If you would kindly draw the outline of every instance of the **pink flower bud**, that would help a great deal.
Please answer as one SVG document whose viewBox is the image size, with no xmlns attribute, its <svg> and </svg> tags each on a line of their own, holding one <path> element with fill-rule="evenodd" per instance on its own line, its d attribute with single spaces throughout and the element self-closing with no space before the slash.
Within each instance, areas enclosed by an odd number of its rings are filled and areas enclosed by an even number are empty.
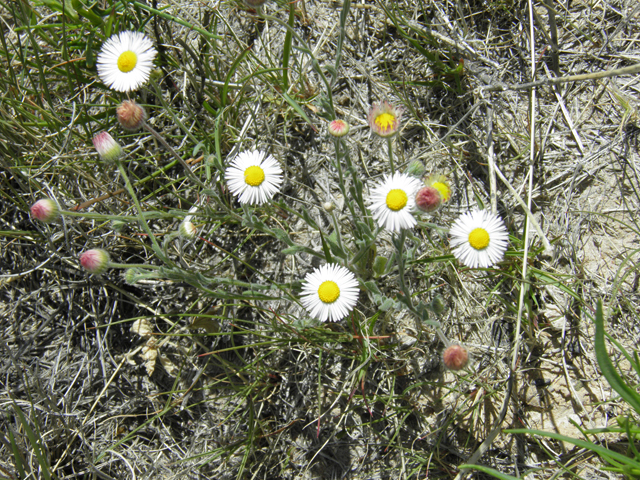
<svg viewBox="0 0 640 480">
<path fill-rule="evenodd" d="M 197 229 L 193 223 L 185 220 L 180 225 L 178 230 L 180 237 L 188 240 L 192 240 L 196 237 Z"/>
<path fill-rule="evenodd" d="M 83 252 L 79 257 L 81 265 L 90 273 L 95 274 L 102 274 L 108 267 L 110 259 L 109 254 L 105 250 L 99 249 L 93 249 Z"/>
<path fill-rule="evenodd" d="M 59 207 L 57 203 L 53 200 L 47 198 L 39 200 L 31 206 L 30 210 L 32 217 L 43 222 L 47 223 L 51 222 L 55 220 L 59 217 Z"/>
<path fill-rule="evenodd" d="M 416 206 L 422 211 L 430 213 L 436 211 L 442 204 L 442 197 L 439 191 L 435 187 L 429 186 L 425 186 L 420 189 L 417 193 L 415 198 Z"/>
<path fill-rule="evenodd" d="M 469 356 L 467 350 L 463 346 L 459 345 L 452 345 L 445 349 L 443 356 L 443 361 L 446 367 L 452 370 L 457 371 L 463 369 L 467 365 L 469 360 Z"/>
<path fill-rule="evenodd" d="M 134 131 L 140 129 L 144 125 L 146 118 L 146 113 L 144 109 L 134 101 L 129 100 L 125 100 L 117 108 L 116 112 L 117 118 L 122 127 L 127 130 Z"/>
<path fill-rule="evenodd" d="M 123 152 L 121 147 L 107 131 L 102 131 L 94 136 L 93 141 L 94 146 L 100 157 L 103 161 L 111 163 L 116 161 L 121 157 Z"/>
<path fill-rule="evenodd" d="M 328 131 L 332 136 L 337 137 L 342 137 L 348 134 L 350 129 L 350 125 L 343 120 L 337 119 L 330 122 L 328 127 Z"/>
</svg>

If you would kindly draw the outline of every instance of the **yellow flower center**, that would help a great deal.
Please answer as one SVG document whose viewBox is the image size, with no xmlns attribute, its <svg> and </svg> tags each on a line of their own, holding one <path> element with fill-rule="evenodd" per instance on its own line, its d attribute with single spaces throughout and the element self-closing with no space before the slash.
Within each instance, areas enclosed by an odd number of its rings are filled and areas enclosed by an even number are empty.
<svg viewBox="0 0 640 480">
<path fill-rule="evenodd" d="M 490 239 L 489 233 L 485 229 L 481 228 L 475 228 L 469 235 L 468 239 L 470 244 L 474 249 L 479 250 L 483 250 L 489 245 Z"/>
<path fill-rule="evenodd" d="M 331 281 L 324 281 L 318 289 L 318 293 L 320 300 L 324 303 L 333 303 L 339 298 L 340 294 L 340 290 L 338 286 L 335 282 Z"/>
<path fill-rule="evenodd" d="M 256 187 L 262 184 L 265 179 L 265 175 L 263 169 L 258 166 L 251 166 L 246 169 L 244 173 L 245 181 L 248 185 Z"/>
<path fill-rule="evenodd" d="M 393 211 L 398 211 L 402 209 L 406 206 L 408 199 L 407 194 L 403 190 L 399 189 L 392 189 L 388 194 L 386 198 L 386 204 L 389 209 Z"/>
<path fill-rule="evenodd" d="M 447 202 L 449 200 L 451 193 L 451 189 L 445 183 L 441 182 L 434 182 L 431 186 L 435 188 L 440 193 L 443 200 L 443 201 Z"/>
<path fill-rule="evenodd" d="M 125 73 L 129 72 L 135 68 L 137 63 L 137 56 L 134 52 L 129 50 L 122 53 L 119 57 L 117 62 L 118 68 L 121 72 Z"/>
<path fill-rule="evenodd" d="M 381 130 L 386 131 L 392 128 L 395 121 L 395 117 L 389 113 L 383 113 L 375 118 L 374 122 Z"/>
</svg>

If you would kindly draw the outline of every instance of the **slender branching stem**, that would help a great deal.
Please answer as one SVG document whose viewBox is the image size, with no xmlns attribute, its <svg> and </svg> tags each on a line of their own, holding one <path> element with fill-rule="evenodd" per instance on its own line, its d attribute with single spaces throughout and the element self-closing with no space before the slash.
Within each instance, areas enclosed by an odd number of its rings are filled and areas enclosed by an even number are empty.
<svg viewBox="0 0 640 480">
<path fill-rule="evenodd" d="M 154 234 L 147 223 L 142 211 L 142 209 L 126 171 L 121 161 L 117 159 L 116 163 L 119 169 L 128 191 L 132 199 L 136 206 L 138 215 L 138 221 L 143 229 L 149 237 L 152 243 L 152 247 L 154 251 L 162 261 L 170 265 L 172 264 L 166 256 L 157 241 Z"/>
</svg>

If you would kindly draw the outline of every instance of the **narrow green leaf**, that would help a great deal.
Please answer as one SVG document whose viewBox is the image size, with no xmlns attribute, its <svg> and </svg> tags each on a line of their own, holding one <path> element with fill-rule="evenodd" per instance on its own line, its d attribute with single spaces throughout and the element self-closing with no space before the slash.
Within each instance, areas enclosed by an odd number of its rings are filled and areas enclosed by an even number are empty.
<svg viewBox="0 0 640 480">
<path fill-rule="evenodd" d="M 597 305 L 595 321 L 596 332 L 595 333 L 595 351 L 598 364 L 603 374 L 613 389 L 635 410 L 637 414 L 640 414 L 640 396 L 635 390 L 628 386 L 619 374 L 611 361 L 606 350 L 603 309 L 601 300 L 599 300 Z"/>
<path fill-rule="evenodd" d="M 42 474 L 45 480 L 51 480 L 51 475 L 49 471 L 49 465 L 47 460 L 44 455 L 39 439 L 29 424 L 20 408 L 13 402 L 13 407 L 28 437 L 30 443 L 41 467 Z"/>
<path fill-rule="evenodd" d="M 20 479 L 26 478 L 26 476 L 23 464 L 23 457 L 16 442 L 14 437 L 12 428 L 8 428 L 8 433 L 12 451 L 16 468 Z"/>
<path fill-rule="evenodd" d="M 470 464 L 464 464 L 459 467 L 461 471 L 462 470 L 477 470 L 485 473 L 502 480 L 518 480 L 518 477 L 514 477 L 504 473 L 498 471 L 492 468 L 480 465 Z"/>
<path fill-rule="evenodd" d="M 294 99 L 289 96 L 286 92 L 282 92 L 284 93 L 282 94 L 285 99 L 300 116 L 308 123 L 313 127 L 313 123 L 302 109 Z"/>
<path fill-rule="evenodd" d="M 222 91 L 221 100 L 221 106 L 224 108 L 227 104 L 227 99 L 230 81 L 240 64 L 246 56 L 250 51 L 250 48 L 247 48 L 241 53 L 231 66 L 227 75 L 225 81 Z"/>
<path fill-rule="evenodd" d="M 381 295 L 381 291 L 379 289 L 377 285 L 374 281 L 368 281 L 364 283 L 365 287 L 371 292 L 376 294 Z"/>
<path fill-rule="evenodd" d="M 292 33 L 294 25 L 295 15 L 295 11 L 294 2 L 289 2 L 289 14 L 288 25 L 291 27 L 287 31 L 285 38 L 284 46 L 283 51 L 283 60 L 282 65 L 283 69 L 282 74 L 283 92 L 286 92 L 289 88 L 289 64 L 292 42 Z"/>
<path fill-rule="evenodd" d="M 570 437 L 553 432 L 548 432 L 530 429 L 509 429 L 504 432 L 515 434 L 527 434 L 550 438 L 569 443 L 592 451 L 601 457 L 609 460 L 616 461 L 634 468 L 640 468 L 640 462 L 637 461 L 622 454 L 593 443 L 593 442 L 578 439 Z"/>
<path fill-rule="evenodd" d="M 215 39 L 223 39 L 219 35 L 213 34 L 202 28 L 196 26 L 180 18 L 157 9 L 150 7 L 143 3 L 136 1 L 130 1 L 129 3 L 141 9 L 159 16 L 160 17 L 170 21 L 174 22 L 191 29 L 199 33 L 208 38 Z M 171 8 L 170 6 L 165 8 Z"/>
</svg>

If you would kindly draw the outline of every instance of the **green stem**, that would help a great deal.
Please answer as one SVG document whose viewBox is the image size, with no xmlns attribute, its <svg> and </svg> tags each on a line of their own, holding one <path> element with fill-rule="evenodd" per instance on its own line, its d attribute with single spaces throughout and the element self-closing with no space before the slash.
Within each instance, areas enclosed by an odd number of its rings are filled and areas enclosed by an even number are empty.
<svg viewBox="0 0 640 480">
<path fill-rule="evenodd" d="M 346 160 L 347 168 L 352 178 L 356 200 L 364 218 L 360 217 L 369 224 L 370 230 L 375 228 L 373 221 L 366 208 L 362 194 L 362 183 L 359 179 L 358 174 L 351 161 L 349 153 L 343 139 L 339 139 L 340 144 L 344 149 L 344 154 L 341 156 Z"/>
<path fill-rule="evenodd" d="M 160 259 L 167 264 L 172 265 L 168 258 L 164 254 L 157 241 L 154 234 L 148 225 L 142 213 L 142 209 L 136 195 L 132 185 L 128 177 L 125 169 L 120 160 L 117 160 L 116 163 L 125 182 L 127 190 L 128 190 L 131 197 L 136 206 L 138 215 L 138 221 L 151 240 L 153 249 Z"/>
<path fill-rule="evenodd" d="M 69 211 L 61 210 L 59 213 L 66 216 L 79 217 L 88 219 L 101 220 L 130 221 L 139 220 L 139 216 L 121 215 L 112 215 L 95 213 L 85 212 Z M 144 217 L 149 219 L 156 218 L 166 218 L 171 219 L 177 217 L 174 214 L 166 212 L 143 212 Z"/>
<path fill-rule="evenodd" d="M 405 260 L 403 256 L 404 245 L 406 240 L 406 230 L 402 229 L 400 234 L 393 239 L 397 252 L 396 262 L 398 267 L 398 273 L 399 285 L 402 295 L 399 300 L 406 305 L 410 312 L 414 315 L 417 334 L 417 340 L 420 341 L 421 337 L 423 318 L 421 314 L 412 303 L 411 294 L 407 285 L 405 277 Z M 439 322 L 429 323 L 436 327 L 436 331 L 444 342 L 446 338 L 440 329 Z M 448 340 L 444 343 L 448 345 Z"/>
<path fill-rule="evenodd" d="M 333 210 L 330 214 L 332 218 L 334 226 L 336 233 L 337 242 L 340 249 L 346 256 L 346 252 L 344 250 L 343 246 L 341 233 L 337 219 Z"/>
<path fill-rule="evenodd" d="M 339 178 L 339 187 L 345 201 L 347 205 L 354 220 L 357 218 L 355 210 L 352 203 L 347 195 L 346 187 L 344 181 L 344 173 L 342 169 L 342 165 L 341 161 L 344 156 L 341 150 L 342 145 L 344 147 L 346 153 L 346 146 L 342 144 L 342 140 L 336 138 L 335 144 L 336 164 L 336 168 L 338 172 Z M 358 232 L 357 228 L 355 232 Z"/>
<path fill-rule="evenodd" d="M 392 141 L 393 137 L 389 137 L 387 138 L 388 148 L 388 152 L 391 170 L 391 174 L 395 174 L 395 167 L 393 153 L 392 145 Z"/>
<path fill-rule="evenodd" d="M 109 268 L 120 268 L 124 269 L 133 268 L 139 268 L 153 270 L 158 270 L 163 267 L 161 267 L 156 265 L 144 264 L 129 264 L 113 263 L 109 262 Z"/>
</svg>

